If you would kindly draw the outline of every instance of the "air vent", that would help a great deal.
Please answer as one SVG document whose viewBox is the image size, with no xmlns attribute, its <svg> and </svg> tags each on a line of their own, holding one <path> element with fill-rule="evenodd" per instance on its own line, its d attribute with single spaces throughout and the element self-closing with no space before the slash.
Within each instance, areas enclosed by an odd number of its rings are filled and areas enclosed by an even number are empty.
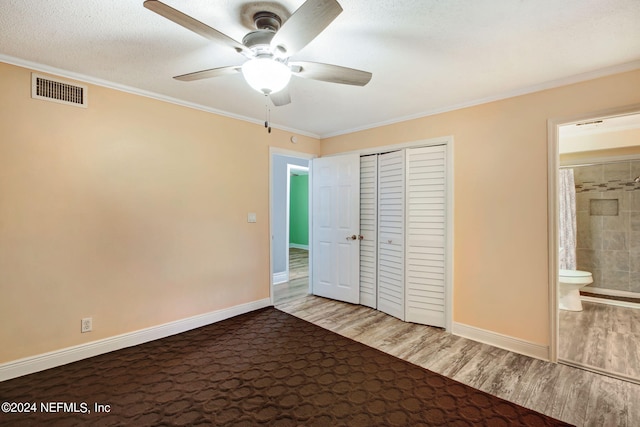
<svg viewBox="0 0 640 427">
<path fill-rule="evenodd" d="M 32 89 L 31 94 L 32 98 L 50 101 L 70 105 L 87 108 L 87 100 L 88 90 L 87 86 L 75 84 L 61 80 L 32 73 Z"/>
</svg>

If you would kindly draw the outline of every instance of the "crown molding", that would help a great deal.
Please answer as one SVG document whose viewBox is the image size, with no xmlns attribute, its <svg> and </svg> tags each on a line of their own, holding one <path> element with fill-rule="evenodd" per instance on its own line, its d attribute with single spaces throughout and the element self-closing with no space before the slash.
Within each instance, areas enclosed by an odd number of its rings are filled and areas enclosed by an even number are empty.
<svg viewBox="0 0 640 427">
<path fill-rule="evenodd" d="M 640 60 L 630 62 L 600 69 L 542 83 L 500 93 L 492 96 L 434 109 L 414 114 L 383 121 L 341 131 L 319 135 L 323 139 L 348 134 L 394 124 L 444 113 L 497 101 L 551 89 L 569 85 L 607 76 L 640 69 Z"/>
</svg>

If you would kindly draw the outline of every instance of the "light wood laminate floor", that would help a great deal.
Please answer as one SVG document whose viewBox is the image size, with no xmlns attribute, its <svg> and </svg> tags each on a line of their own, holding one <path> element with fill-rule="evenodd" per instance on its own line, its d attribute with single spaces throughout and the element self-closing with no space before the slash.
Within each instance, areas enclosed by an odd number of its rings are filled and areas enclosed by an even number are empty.
<svg viewBox="0 0 640 427">
<path fill-rule="evenodd" d="M 373 309 L 309 295 L 275 304 L 277 308 L 330 330 L 476 388 L 545 414 L 579 426 L 598 426 L 633 427 L 640 426 L 640 385 L 627 382 L 561 364 L 554 364 L 514 353 L 452 335 L 441 329 L 404 322 Z"/>
<path fill-rule="evenodd" d="M 583 311 L 578 312 L 559 310 L 559 340 L 558 357 L 568 363 L 580 365 L 590 369 L 607 371 L 640 383 L 640 309 L 621 307 L 605 304 L 583 301 Z"/>
<path fill-rule="evenodd" d="M 289 281 L 273 285 L 274 304 L 279 304 L 285 302 L 294 300 L 308 295 L 309 291 L 309 251 L 303 249 L 289 248 Z"/>
</svg>

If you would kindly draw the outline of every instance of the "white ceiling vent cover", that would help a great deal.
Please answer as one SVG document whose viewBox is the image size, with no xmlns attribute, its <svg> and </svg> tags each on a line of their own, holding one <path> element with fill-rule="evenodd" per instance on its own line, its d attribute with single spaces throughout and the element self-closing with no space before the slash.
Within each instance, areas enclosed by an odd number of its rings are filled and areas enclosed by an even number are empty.
<svg viewBox="0 0 640 427">
<path fill-rule="evenodd" d="M 87 108 L 88 87 L 50 77 L 32 73 L 32 83 L 31 98 L 38 99 Z"/>
</svg>

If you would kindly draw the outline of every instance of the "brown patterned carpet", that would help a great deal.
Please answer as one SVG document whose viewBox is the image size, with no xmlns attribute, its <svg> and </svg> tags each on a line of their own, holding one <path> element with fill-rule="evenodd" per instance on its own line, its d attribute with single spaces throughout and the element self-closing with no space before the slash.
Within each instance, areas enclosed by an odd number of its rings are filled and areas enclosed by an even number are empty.
<svg viewBox="0 0 640 427">
<path fill-rule="evenodd" d="M 466 426 L 475 425 L 498 426 L 558 426 L 566 424 L 457 382 L 274 309 L 266 308 L 188 332 L 0 383 L 0 402 L 36 403 L 37 413 L 8 414 L 0 412 L 0 425 L 19 426 L 23 425 L 160 426 L 262 425 L 275 426 Z M 109 412 L 95 413 L 95 403 L 109 405 Z M 55 413 L 42 413 L 42 404 L 59 411 Z"/>
</svg>

